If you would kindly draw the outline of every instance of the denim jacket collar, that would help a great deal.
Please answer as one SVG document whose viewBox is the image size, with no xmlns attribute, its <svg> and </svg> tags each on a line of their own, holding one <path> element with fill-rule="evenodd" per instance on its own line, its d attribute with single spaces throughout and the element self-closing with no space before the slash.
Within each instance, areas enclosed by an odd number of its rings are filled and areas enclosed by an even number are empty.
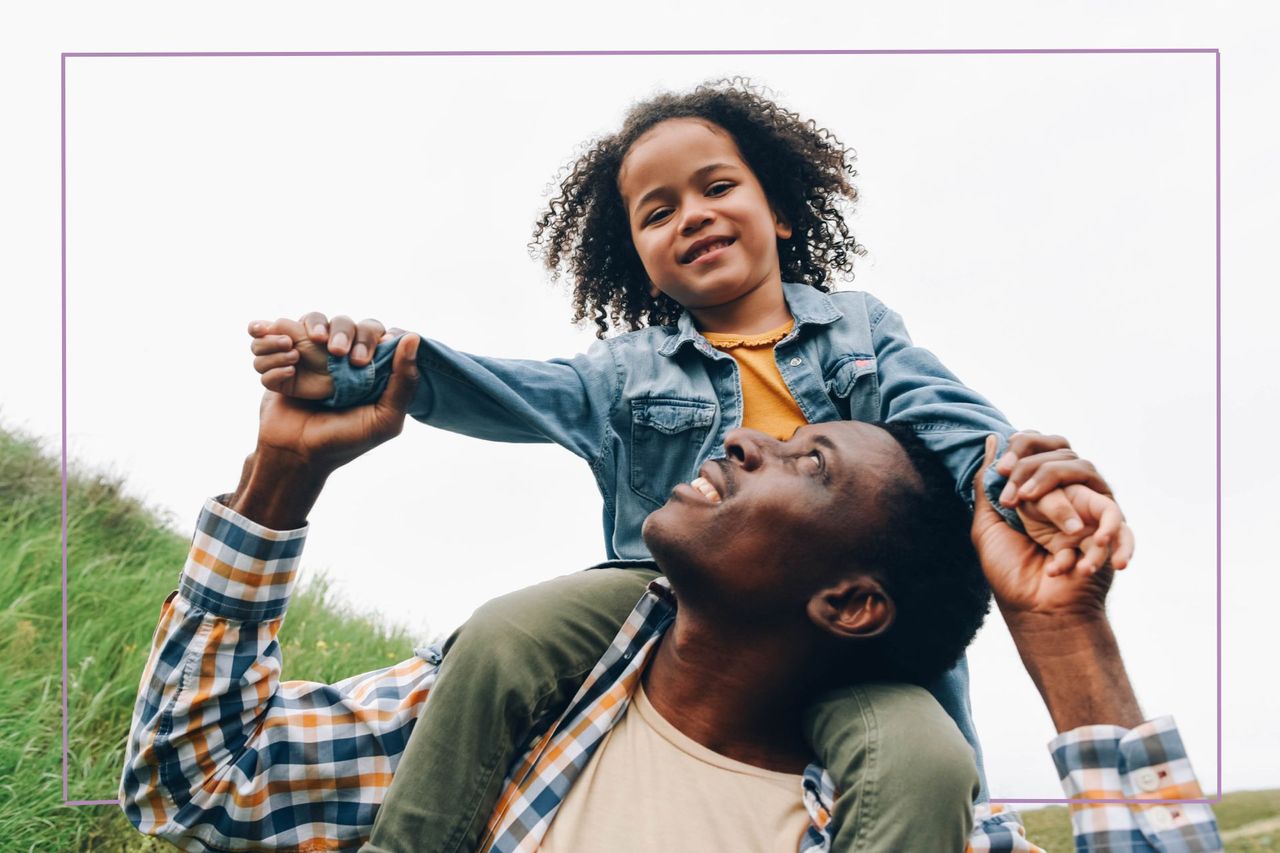
<svg viewBox="0 0 1280 853">
<path fill-rule="evenodd" d="M 825 325 L 833 323 L 843 316 L 827 295 L 808 285 L 783 282 L 784 297 L 797 329 L 806 324 Z M 659 353 L 664 356 L 672 356 L 685 344 L 697 345 L 699 341 L 706 341 L 696 328 L 692 315 L 686 310 L 680 315 L 675 334 L 670 335 L 659 349 Z M 698 347 L 700 351 L 706 351 L 702 347 Z"/>
</svg>

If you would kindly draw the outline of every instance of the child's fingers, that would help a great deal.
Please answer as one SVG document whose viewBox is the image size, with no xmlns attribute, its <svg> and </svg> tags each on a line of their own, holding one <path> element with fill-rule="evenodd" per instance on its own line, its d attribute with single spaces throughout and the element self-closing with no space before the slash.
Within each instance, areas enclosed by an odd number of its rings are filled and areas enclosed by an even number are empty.
<svg viewBox="0 0 1280 853">
<path fill-rule="evenodd" d="M 293 339 L 286 335 L 265 335 L 258 337 L 251 342 L 250 348 L 254 355 L 260 356 L 289 351 L 293 350 L 294 346 Z"/>
<path fill-rule="evenodd" d="M 265 374 L 274 369 L 297 364 L 300 355 L 296 349 L 291 349 L 285 352 L 274 353 L 269 355 L 260 355 L 255 358 L 253 364 L 255 371 L 261 374 Z"/>
<path fill-rule="evenodd" d="M 1088 537 L 1080 544 L 1081 557 L 1077 564 L 1077 568 L 1086 573 L 1091 573 L 1106 565 L 1110 555 L 1108 548 L 1095 537 Z"/>
<path fill-rule="evenodd" d="M 1049 564 L 1046 572 L 1049 577 L 1055 577 L 1066 573 L 1070 571 L 1076 566 L 1077 556 L 1075 549 L 1071 548 L 1065 548 L 1055 553 L 1052 560 Z"/>
<path fill-rule="evenodd" d="M 1135 545 L 1135 538 L 1131 528 L 1127 524 L 1123 524 L 1119 533 L 1119 545 L 1113 549 L 1112 562 L 1113 569 L 1122 570 L 1128 566 L 1133 556 Z"/>
<path fill-rule="evenodd" d="M 1060 531 L 1065 534 L 1070 535 L 1078 533 L 1084 529 L 1084 524 L 1064 490 L 1058 488 L 1046 494 L 1037 501 L 1036 509 Z"/>
<path fill-rule="evenodd" d="M 326 343 L 329 337 L 328 320 L 326 315 L 318 311 L 312 311 L 304 315 L 299 321 L 303 325 L 307 337 L 315 343 Z"/>
<path fill-rule="evenodd" d="M 269 390 L 284 393 L 289 387 L 289 383 L 294 379 L 295 369 L 292 365 L 272 369 L 260 375 L 261 384 Z"/>
</svg>

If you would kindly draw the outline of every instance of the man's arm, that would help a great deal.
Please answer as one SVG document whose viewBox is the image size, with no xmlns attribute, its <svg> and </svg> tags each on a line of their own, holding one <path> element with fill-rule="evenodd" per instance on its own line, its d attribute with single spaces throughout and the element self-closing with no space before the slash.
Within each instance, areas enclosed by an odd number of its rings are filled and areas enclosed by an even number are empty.
<svg viewBox="0 0 1280 853">
<path fill-rule="evenodd" d="M 202 511 L 178 591 L 165 604 L 141 684 L 128 743 L 119 799 L 127 817 L 138 829 L 189 850 L 354 850 L 366 837 L 437 671 L 434 661 L 418 657 L 332 685 L 279 679 L 282 661 L 277 637 L 293 587 L 306 530 L 272 530 L 256 523 L 212 499 Z"/>
<path fill-rule="evenodd" d="M 981 493 L 976 502 L 972 536 L 994 596 L 1029 675 L 1035 683 L 1060 734 L 1049 744 L 1068 799 L 1204 799 L 1171 718 L 1144 721 L 1104 608 L 1113 573 L 1109 565 L 1052 576 L 1044 569 L 1053 557 L 1004 523 Z M 1082 803 L 1071 806 L 1077 850 L 1157 850 L 1210 851 L 1222 849 L 1213 813 L 1206 804 L 1141 805 Z M 1098 522 L 1109 508 L 1107 499 L 1098 494 L 1080 504 L 1087 521 Z M 987 442 L 986 465 L 994 459 L 995 437 Z M 1008 846 L 978 847 L 973 849 L 1020 849 Z"/>
<path fill-rule="evenodd" d="M 321 850 L 353 848 L 365 836 L 435 674 L 434 663 L 420 659 L 333 685 L 278 681 L 281 656 L 276 638 L 295 579 L 306 519 L 330 472 L 399 433 L 417 376 L 414 364 L 417 336 L 407 336 L 397 349 L 388 390 L 377 403 L 340 413 L 320 412 L 270 391 L 263 398 L 256 451 L 249 457 L 236 492 L 223 503 L 210 501 L 201 515 L 179 591 L 166 602 L 136 704 L 121 787 L 121 804 L 135 826 L 192 850 L 294 849 Z"/>
</svg>

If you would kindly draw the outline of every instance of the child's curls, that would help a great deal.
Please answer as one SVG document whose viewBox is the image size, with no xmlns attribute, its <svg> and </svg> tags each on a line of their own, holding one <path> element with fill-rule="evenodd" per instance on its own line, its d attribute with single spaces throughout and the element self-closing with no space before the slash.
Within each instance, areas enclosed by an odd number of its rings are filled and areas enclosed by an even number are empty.
<svg viewBox="0 0 1280 853">
<path fill-rule="evenodd" d="M 743 77 L 702 84 L 683 94 L 664 93 L 633 106 L 619 131 L 597 141 L 571 165 L 547 211 L 537 220 L 530 248 L 538 252 L 554 279 L 565 272 L 573 288 L 574 323 L 592 318 L 602 339 L 611 328 L 630 330 L 675 323 L 683 309 L 667 295 L 650 296 L 650 283 L 632 241 L 629 223 L 618 186 L 618 174 L 626 153 L 639 137 L 662 120 L 699 117 L 728 130 L 779 216 L 792 227 L 792 238 L 777 241 L 782 280 L 805 283 L 827 293 L 829 277 L 837 271 L 852 274 L 852 255 L 865 253 L 850 233 L 843 214 L 858 197 L 850 179 L 857 174 L 852 165 L 855 155 L 828 130 L 779 106 Z"/>
</svg>

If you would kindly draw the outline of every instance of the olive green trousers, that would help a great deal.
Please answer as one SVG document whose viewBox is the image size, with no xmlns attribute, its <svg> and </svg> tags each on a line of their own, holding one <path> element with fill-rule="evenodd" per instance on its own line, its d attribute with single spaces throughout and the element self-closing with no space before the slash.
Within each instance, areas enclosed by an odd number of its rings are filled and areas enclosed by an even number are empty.
<svg viewBox="0 0 1280 853">
<path fill-rule="evenodd" d="M 657 572 L 646 568 L 596 568 L 558 578 L 487 602 L 446 643 L 441 671 L 400 762 L 364 853 L 455 853 L 477 849 L 509 769 L 531 732 L 545 727 L 563 712 Z M 833 813 L 834 851 L 963 851 L 970 831 L 978 778 L 972 750 L 937 701 L 924 688 L 899 684 L 867 684 L 834 690 L 813 704 L 805 716 L 805 736 L 841 791 Z"/>
</svg>

